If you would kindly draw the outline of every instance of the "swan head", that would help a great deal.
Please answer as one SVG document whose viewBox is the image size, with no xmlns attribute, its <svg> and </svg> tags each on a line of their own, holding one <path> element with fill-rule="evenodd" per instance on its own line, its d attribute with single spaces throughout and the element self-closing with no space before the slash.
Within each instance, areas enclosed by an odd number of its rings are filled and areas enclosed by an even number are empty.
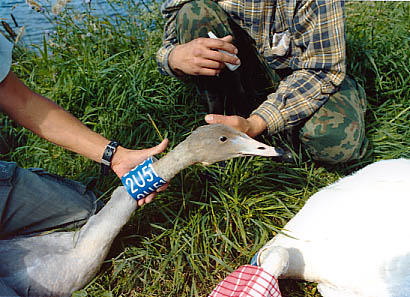
<svg viewBox="0 0 410 297">
<path fill-rule="evenodd" d="M 280 149 L 272 147 L 253 139 L 244 133 L 240 132 L 233 128 L 222 124 L 211 124 L 198 127 L 191 135 L 186 138 L 185 142 L 186 148 L 193 156 L 195 163 L 200 163 L 207 165 L 221 161 L 228 160 L 236 157 L 247 156 L 264 156 L 268 157 L 281 156 L 284 152 Z"/>
</svg>

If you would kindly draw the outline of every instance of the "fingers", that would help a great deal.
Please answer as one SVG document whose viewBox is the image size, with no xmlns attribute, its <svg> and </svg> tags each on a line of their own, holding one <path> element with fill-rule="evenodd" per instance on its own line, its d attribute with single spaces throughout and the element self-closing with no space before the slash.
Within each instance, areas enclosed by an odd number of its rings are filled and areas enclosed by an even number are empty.
<svg viewBox="0 0 410 297">
<path fill-rule="evenodd" d="M 246 133 L 249 129 L 249 125 L 248 121 L 244 118 L 239 116 L 234 115 L 232 116 L 228 116 L 213 114 L 209 114 L 205 116 L 205 121 L 209 124 L 223 124 L 229 126 L 238 130 L 239 131 Z"/>
<path fill-rule="evenodd" d="M 232 43 L 232 36 L 226 36 L 220 39 L 204 38 L 198 38 L 184 44 L 177 45 L 170 53 L 168 60 L 169 67 L 178 75 L 186 74 L 191 75 L 197 75 L 214 76 L 219 74 L 221 70 L 225 67 L 225 63 L 239 65 L 240 61 L 236 56 L 231 56 L 238 52 L 237 48 Z"/>
<path fill-rule="evenodd" d="M 225 118 L 226 116 L 219 115 L 215 114 L 209 114 L 205 116 L 205 121 L 209 124 L 223 124 L 225 122 Z"/>
<path fill-rule="evenodd" d="M 228 42 L 223 41 L 218 39 L 204 38 L 199 38 L 194 41 L 192 51 L 195 60 L 193 64 L 199 67 L 204 67 L 214 69 L 221 69 L 225 67 L 224 63 L 236 64 L 240 64 L 240 59 L 234 56 L 238 51 L 234 45 Z"/>
<path fill-rule="evenodd" d="M 230 35 L 224 36 L 226 37 L 216 39 L 208 38 L 204 38 L 206 41 L 208 46 L 211 48 L 219 50 L 223 50 L 228 52 L 232 54 L 236 54 L 238 53 L 238 49 L 233 45 L 232 40 L 232 36 Z"/>
<path fill-rule="evenodd" d="M 210 49 L 205 46 L 203 42 L 206 38 L 200 38 L 202 39 L 197 39 L 185 44 L 182 44 L 175 47 L 171 52 L 168 59 L 168 64 L 171 69 L 178 75 L 186 74 L 195 76 L 199 75 L 214 76 L 219 74 L 221 69 L 224 67 L 223 62 L 219 62 L 209 58 L 215 51 Z"/>
<path fill-rule="evenodd" d="M 205 116 L 205 121 L 209 124 L 223 124 L 231 126 L 237 126 L 239 122 L 239 117 L 237 116 L 227 116 L 215 114 L 209 114 Z"/>
<path fill-rule="evenodd" d="M 221 56 L 223 55 L 218 52 L 213 50 L 209 50 L 209 51 L 204 53 L 199 57 L 194 58 L 194 65 L 201 69 L 208 69 L 212 70 L 219 71 L 225 67 L 224 63 L 217 60 Z"/>
<path fill-rule="evenodd" d="M 163 191 L 167 189 L 169 185 L 169 182 L 166 183 L 166 184 L 157 189 L 157 191 L 158 193 Z"/>
<path fill-rule="evenodd" d="M 150 194 L 144 198 L 139 200 L 138 201 L 138 206 L 141 206 L 147 203 L 150 203 L 155 198 L 158 193 L 164 191 L 168 187 L 169 183 L 168 181 L 167 183 L 162 186 L 155 191 Z M 161 143 L 154 147 L 150 149 L 148 149 L 152 155 L 158 154 L 164 151 L 167 146 L 169 142 L 168 139 L 164 139 Z"/>
<path fill-rule="evenodd" d="M 142 159 L 140 160 L 138 160 L 137 165 L 144 161 L 146 158 L 162 153 L 166 148 L 169 142 L 167 138 L 165 138 L 161 143 L 151 148 L 140 150 L 132 151 L 130 152 L 136 153 L 138 154 L 134 156 L 138 159 Z"/>
<path fill-rule="evenodd" d="M 212 49 L 208 51 L 207 50 L 205 58 L 215 61 L 221 64 L 222 67 L 224 67 L 224 64 L 222 63 L 227 63 L 235 65 L 239 65 L 240 63 L 240 59 L 234 56 L 233 56 L 226 51 L 224 52 L 222 52 L 215 50 Z"/>
<path fill-rule="evenodd" d="M 155 155 L 163 152 L 166 148 L 169 142 L 168 139 L 164 139 L 161 143 L 156 146 L 149 149 L 148 150 L 147 154 L 148 152 L 151 155 Z"/>
<path fill-rule="evenodd" d="M 231 35 L 227 35 L 227 36 L 220 38 L 219 39 L 224 41 L 227 42 L 232 43 L 233 41 L 233 37 Z"/>
<path fill-rule="evenodd" d="M 168 187 L 169 183 L 166 183 L 166 184 L 162 186 L 154 192 L 145 197 L 145 198 L 138 200 L 138 206 L 141 206 L 148 203 L 152 202 L 155 197 L 156 197 L 158 193 L 164 191 Z"/>
<path fill-rule="evenodd" d="M 141 206 L 147 203 L 153 202 L 152 201 L 155 197 L 157 194 L 157 192 L 154 192 L 150 194 L 146 197 L 137 201 L 138 206 Z"/>
<path fill-rule="evenodd" d="M 205 116 L 205 121 L 209 124 L 223 124 L 234 128 L 240 131 L 245 133 L 249 136 L 253 138 L 257 136 L 267 129 L 267 125 L 263 118 L 257 115 L 252 115 L 247 119 L 235 115 L 231 116 L 227 116 L 215 114 L 209 114 Z"/>
<path fill-rule="evenodd" d="M 238 50 L 233 44 L 222 39 L 217 39 L 205 38 L 204 43 L 205 47 L 211 51 L 206 51 L 207 58 L 212 59 L 216 61 L 228 63 L 236 65 L 241 63 L 238 57 L 232 56 L 237 54 Z M 232 38 L 230 35 L 225 37 L 227 40 L 231 40 Z"/>
</svg>

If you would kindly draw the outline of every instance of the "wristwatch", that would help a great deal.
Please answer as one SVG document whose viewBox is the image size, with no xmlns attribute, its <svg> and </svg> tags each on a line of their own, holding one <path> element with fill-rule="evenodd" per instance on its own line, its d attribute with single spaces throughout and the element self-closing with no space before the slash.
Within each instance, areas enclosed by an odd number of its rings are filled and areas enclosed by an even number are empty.
<svg viewBox="0 0 410 297">
<path fill-rule="evenodd" d="M 111 161 L 114 154 L 116 150 L 119 145 L 119 143 L 115 141 L 111 141 L 106 147 L 103 154 L 101 161 L 101 171 L 102 175 L 108 175 L 109 170 L 111 167 Z"/>
</svg>

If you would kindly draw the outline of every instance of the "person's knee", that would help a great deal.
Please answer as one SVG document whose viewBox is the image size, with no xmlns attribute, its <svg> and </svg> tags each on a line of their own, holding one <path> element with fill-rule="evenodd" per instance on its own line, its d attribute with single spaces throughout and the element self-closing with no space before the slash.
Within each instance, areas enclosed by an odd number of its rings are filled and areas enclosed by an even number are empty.
<svg viewBox="0 0 410 297">
<path fill-rule="evenodd" d="M 366 101 L 364 91 L 353 79 L 347 77 L 342 84 L 339 91 L 329 96 L 327 101 L 304 125 L 299 133 L 299 138 L 303 146 L 314 160 L 330 163 L 337 163 L 350 161 L 359 159 L 365 154 L 367 146 L 367 140 L 365 136 L 365 122 L 364 118 L 366 107 Z"/>
<path fill-rule="evenodd" d="M 333 164 L 341 163 L 360 159 L 365 154 L 367 147 L 367 139 L 358 129 L 355 133 L 351 131 L 344 131 L 344 133 L 330 133 L 312 136 L 307 133 L 301 138 L 302 146 L 308 153 L 313 160 L 326 163 Z"/>
<path fill-rule="evenodd" d="M 332 164 L 346 162 L 360 159 L 365 154 L 367 146 L 367 141 L 365 134 L 364 123 L 359 121 L 354 121 L 343 112 L 330 114 L 327 110 L 326 116 L 322 114 L 320 118 L 317 117 L 307 122 L 301 130 L 299 134 L 299 138 L 302 145 L 313 160 L 324 162 Z"/>
<path fill-rule="evenodd" d="M 228 16 L 216 2 L 209 0 L 195 0 L 184 4 L 178 12 L 176 18 L 176 27 L 178 42 L 182 44 L 200 37 L 208 37 L 208 32 L 213 31 L 219 37 L 225 36 L 231 34 L 228 22 Z"/>
</svg>

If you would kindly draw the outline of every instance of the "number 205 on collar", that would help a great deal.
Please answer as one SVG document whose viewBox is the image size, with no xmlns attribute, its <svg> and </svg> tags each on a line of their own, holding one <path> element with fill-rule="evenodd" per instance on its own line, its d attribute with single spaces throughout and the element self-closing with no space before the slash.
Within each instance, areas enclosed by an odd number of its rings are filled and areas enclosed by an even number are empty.
<svg viewBox="0 0 410 297">
<path fill-rule="evenodd" d="M 120 178 L 125 187 L 128 193 L 137 201 L 147 196 L 151 193 L 155 191 L 166 183 L 166 181 L 160 177 L 159 177 L 152 166 L 152 157 L 148 157 L 144 162 L 140 164 Z"/>
</svg>

